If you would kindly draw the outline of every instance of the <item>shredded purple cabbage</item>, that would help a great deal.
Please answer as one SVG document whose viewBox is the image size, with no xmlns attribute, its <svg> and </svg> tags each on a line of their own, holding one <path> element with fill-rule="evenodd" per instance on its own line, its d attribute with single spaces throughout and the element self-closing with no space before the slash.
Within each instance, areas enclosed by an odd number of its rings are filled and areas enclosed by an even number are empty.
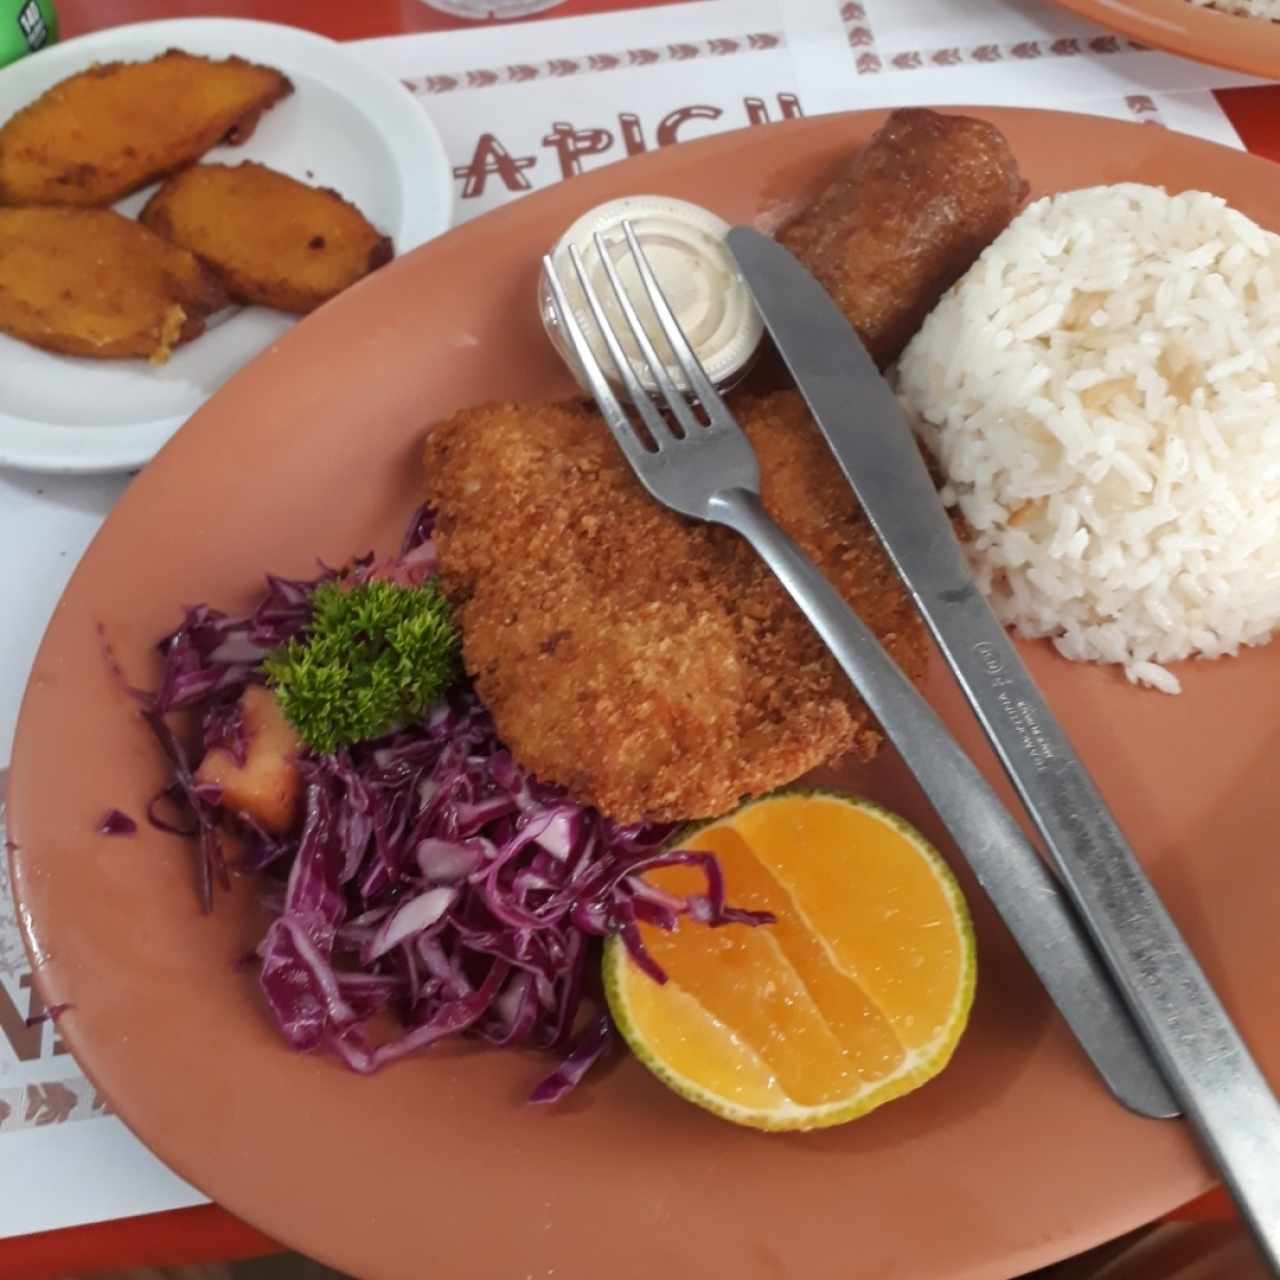
<svg viewBox="0 0 1280 1280">
<path fill-rule="evenodd" d="M 99 834 L 111 836 L 122 836 L 135 834 L 137 830 L 137 822 L 127 814 L 116 808 L 112 808 L 106 811 L 97 828 Z"/>
<path fill-rule="evenodd" d="M 47 1021 L 55 1022 L 68 1011 L 75 1007 L 69 1001 L 52 1005 L 43 1012 L 24 1018 L 24 1025 L 29 1028 L 40 1025 Z"/>
<path fill-rule="evenodd" d="M 188 609 L 182 626 L 161 644 L 165 667 L 158 690 L 145 697 L 143 714 L 172 764 L 172 781 L 148 808 L 153 825 L 196 840 L 198 889 L 203 908 L 212 909 L 214 883 L 230 883 L 222 833 L 230 829 L 243 852 L 236 868 L 263 873 L 263 900 L 274 917 L 257 949 L 262 993 L 283 1037 L 298 1051 L 329 1050 L 355 1071 L 368 1073 L 453 1035 L 466 1034 L 502 1046 L 531 1046 L 564 1053 L 562 1065 L 535 1089 L 532 1102 L 554 1102 L 572 1089 L 614 1041 L 607 1014 L 591 987 L 599 939 L 616 932 L 643 969 L 660 983 L 666 976 L 642 944 L 639 922 L 671 930 L 683 913 L 710 926 L 769 923 L 772 916 L 729 908 L 718 864 L 710 853 L 663 849 L 673 827 L 661 823 L 623 827 L 526 775 L 498 739 L 487 711 L 469 687 L 461 684 L 412 727 L 332 756 L 299 758 L 306 800 L 301 828 L 282 839 L 223 809 L 216 789 L 196 783 L 193 761 L 217 746 L 244 760 L 248 746 L 236 703 L 267 653 L 307 626 L 309 592 L 336 574 L 327 568 L 313 582 L 267 577 L 265 594 L 250 614 L 233 618 L 201 604 Z M 417 512 L 398 561 L 376 570 L 370 557 L 356 563 L 355 572 L 387 572 L 417 582 L 435 569 L 430 512 Z M 695 865 L 705 876 L 705 892 L 684 899 L 664 893 L 644 881 L 643 872 L 669 865 Z M 168 723 L 172 712 L 191 712 L 199 732 L 193 752 Z M 390 1011 L 401 1027 L 390 1039 L 377 1034 L 371 1022 Z"/>
</svg>

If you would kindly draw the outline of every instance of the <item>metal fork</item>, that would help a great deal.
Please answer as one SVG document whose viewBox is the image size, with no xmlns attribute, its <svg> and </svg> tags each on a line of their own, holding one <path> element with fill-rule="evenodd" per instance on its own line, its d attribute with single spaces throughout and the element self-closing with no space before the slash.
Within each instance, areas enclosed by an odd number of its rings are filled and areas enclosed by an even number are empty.
<svg viewBox="0 0 1280 1280">
<path fill-rule="evenodd" d="M 679 326 L 629 223 L 621 224 L 649 304 L 702 412 L 696 412 L 670 376 L 621 280 L 605 240 L 597 233 L 594 243 L 623 317 L 650 371 L 668 418 L 652 402 L 621 346 L 576 246 L 569 250 L 577 280 L 635 416 L 634 421 L 611 384 L 569 302 L 553 259 L 542 262 L 560 321 L 608 428 L 643 486 L 659 502 L 688 517 L 727 526 L 748 540 L 809 620 L 907 763 L 1041 980 L 1112 1092 L 1131 1109 L 1152 1117 L 1176 1116 L 1180 1112 L 1092 945 L 1054 879 L 1022 831 L 948 730 L 853 610 L 766 511 L 760 497 L 758 463 L 753 448 L 704 371 Z"/>
</svg>

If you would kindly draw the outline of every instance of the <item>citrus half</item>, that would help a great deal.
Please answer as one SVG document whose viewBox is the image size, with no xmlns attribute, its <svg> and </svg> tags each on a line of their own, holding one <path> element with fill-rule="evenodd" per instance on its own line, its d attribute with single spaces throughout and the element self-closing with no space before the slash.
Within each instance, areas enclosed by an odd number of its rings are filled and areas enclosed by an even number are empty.
<svg viewBox="0 0 1280 1280">
<path fill-rule="evenodd" d="M 773 913 L 777 923 L 755 927 L 735 924 L 709 928 L 684 915 L 673 932 L 641 924 L 642 941 L 669 979 L 662 985 L 639 968 L 616 937 L 605 948 L 604 981 L 613 1019 L 637 1057 L 676 1092 L 728 1120 L 768 1130 L 810 1129 L 847 1122 L 922 1085 L 946 1067 L 966 1025 L 975 990 L 976 954 L 970 917 L 960 888 L 939 853 L 906 821 L 856 796 L 790 789 L 745 804 L 729 816 L 682 832 L 674 843 L 680 848 L 713 852 L 721 864 L 731 905 Z M 704 886 L 698 870 L 680 865 L 646 873 L 651 885 L 674 894 L 698 893 Z"/>
</svg>

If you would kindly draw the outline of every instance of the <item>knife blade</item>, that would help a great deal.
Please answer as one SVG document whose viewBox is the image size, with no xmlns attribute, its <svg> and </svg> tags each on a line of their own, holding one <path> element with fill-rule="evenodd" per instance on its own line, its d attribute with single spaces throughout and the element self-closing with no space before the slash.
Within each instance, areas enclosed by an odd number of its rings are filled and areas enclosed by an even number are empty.
<svg viewBox="0 0 1280 1280">
<path fill-rule="evenodd" d="M 1044 929 L 1086 931 L 1095 949 L 1078 951 L 1076 980 L 1095 993 L 1108 973 L 1124 1005 L 1108 998 L 1105 1022 L 1073 1016 L 1074 994 L 1042 971 L 1034 929 L 1015 935 L 1090 1057 L 1107 1061 L 1108 1083 L 1130 1105 L 1156 1102 L 1167 1084 L 1217 1164 L 1272 1268 L 1280 1275 L 1280 1105 L 990 606 L 978 591 L 900 404 L 842 313 L 810 273 L 783 246 L 747 227 L 731 230 L 727 241 L 772 338 L 824 436 L 1005 768 L 1044 843 L 1076 915 L 1045 911 Z M 998 888 L 999 869 L 986 868 L 985 889 Z M 1147 1114 L 1169 1114 L 1158 1106 L 1136 1105 Z"/>
</svg>

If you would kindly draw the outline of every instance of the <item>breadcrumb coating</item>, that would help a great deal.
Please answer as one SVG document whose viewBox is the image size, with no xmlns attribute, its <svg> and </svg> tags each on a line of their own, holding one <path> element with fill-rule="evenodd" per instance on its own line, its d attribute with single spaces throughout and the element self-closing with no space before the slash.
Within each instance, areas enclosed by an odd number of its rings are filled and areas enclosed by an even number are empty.
<svg viewBox="0 0 1280 1280">
<path fill-rule="evenodd" d="M 643 491 L 596 412 L 575 404 L 533 406 L 502 404 L 465 410 L 430 430 L 425 450 L 427 496 L 436 513 L 442 579 L 459 612 L 465 664 L 507 744 L 523 766 L 621 822 L 713 817 L 849 752 L 869 760 L 882 738 L 871 716 L 811 627 L 749 546 L 732 531 L 688 520 L 663 508 Z M 785 392 L 732 405 L 760 458 L 764 504 L 845 596 L 913 680 L 923 677 L 926 655 L 923 625 L 797 394 Z"/>
</svg>

